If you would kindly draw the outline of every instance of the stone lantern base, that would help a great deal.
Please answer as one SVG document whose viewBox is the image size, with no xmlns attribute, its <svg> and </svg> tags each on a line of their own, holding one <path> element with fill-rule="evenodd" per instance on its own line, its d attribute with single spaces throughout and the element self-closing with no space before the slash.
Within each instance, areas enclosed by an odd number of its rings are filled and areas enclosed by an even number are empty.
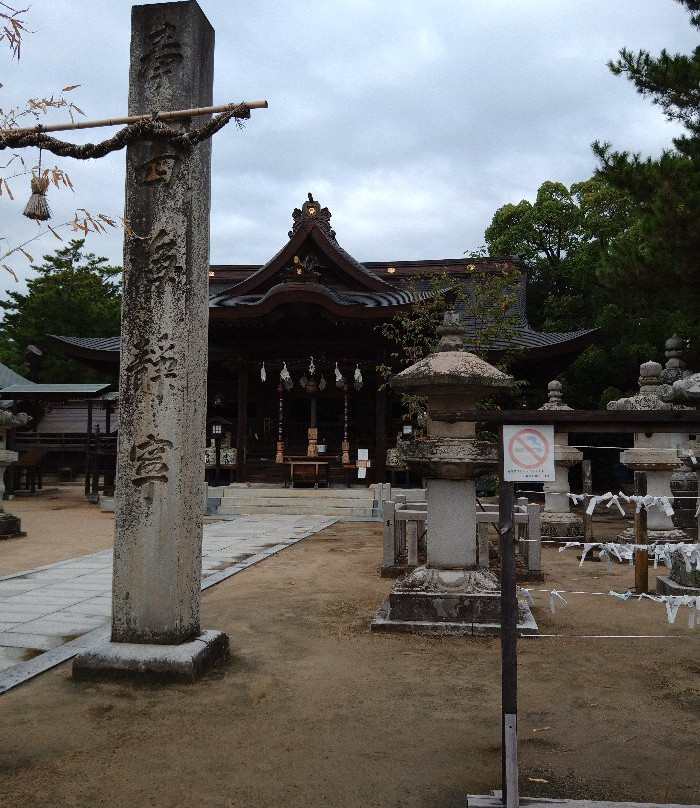
<svg viewBox="0 0 700 808">
<path fill-rule="evenodd" d="M 667 595 L 677 595 L 700 596 L 700 570 L 693 569 L 687 570 L 685 565 L 685 561 L 681 553 L 675 552 L 672 556 L 672 569 L 670 575 L 665 576 L 659 575 L 656 580 L 656 590 L 658 594 Z"/>
<path fill-rule="evenodd" d="M 541 533 L 542 539 L 559 540 L 563 543 L 569 541 L 577 541 L 582 539 L 584 535 L 583 526 L 583 521 L 577 514 L 569 512 L 553 512 L 543 511 L 541 514 Z"/>
<path fill-rule="evenodd" d="M 395 584 L 387 599 L 381 606 L 372 623 L 372 630 L 450 636 L 494 636 L 500 634 L 501 618 L 501 595 L 498 581 L 494 573 L 486 570 L 449 570 L 424 567 L 418 567 L 409 575 Z M 525 633 L 536 633 L 538 628 L 527 604 L 519 601 L 518 631 Z"/>
<path fill-rule="evenodd" d="M 671 529 L 647 529 L 647 535 L 648 543 L 673 543 L 688 542 L 689 538 L 686 532 L 675 528 Z M 634 527 L 629 527 L 617 536 L 617 541 L 621 543 L 636 543 L 636 536 Z"/>
<path fill-rule="evenodd" d="M 9 513 L 4 512 L 0 512 L 0 540 L 26 536 L 26 532 L 21 531 L 21 519 Z"/>
</svg>

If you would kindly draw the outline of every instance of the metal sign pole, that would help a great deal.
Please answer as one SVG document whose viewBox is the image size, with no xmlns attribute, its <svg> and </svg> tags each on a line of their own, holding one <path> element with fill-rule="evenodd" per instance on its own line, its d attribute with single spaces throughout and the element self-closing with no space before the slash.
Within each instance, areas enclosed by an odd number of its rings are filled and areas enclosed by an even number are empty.
<svg viewBox="0 0 700 808">
<path fill-rule="evenodd" d="M 515 580 L 514 503 L 514 484 L 504 480 L 504 450 L 503 427 L 499 424 L 499 540 L 501 563 L 501 649 L 502 703 L 502 802 L 509 808 L 517 808 L 519 802 L 517 752 L 517 616 L 518 610 Z"/>
</svg>

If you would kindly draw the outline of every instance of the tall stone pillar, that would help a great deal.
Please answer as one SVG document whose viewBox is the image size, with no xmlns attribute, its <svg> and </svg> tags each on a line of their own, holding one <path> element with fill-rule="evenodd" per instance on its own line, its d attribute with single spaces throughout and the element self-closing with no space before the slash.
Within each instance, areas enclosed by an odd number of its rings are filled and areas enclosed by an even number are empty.
<svg viewBox="0 0 700 808">
<path fill-rule="evenodd" d="M 201 632 L 199 623 L 204 462 L 201 447 L 205 444 L 207 349 L 210 180 L 210 141 L 204 141 L 190 150 L 178 149 L 167 142 L 143 138 L 127 148 L 126 214 L 130 230 L 125 236 L 120 387 L 120 421 L 115 509 L 115 547 L 113 593 L 112 643 L 75 659 L 74 672 L 79 675 L 129 674 L 181 679 L 194 679 L 211 662 L 228 652 L 228 638 L 219 632 Z M 212 104 L 214 31 L 196 2 L 176 2 L 132 7 L 129 115 L 153 111 L 202 107 Z M 183 124 L 184 129 L 200 126 L 207 119 L 193 118 Z"/>
</svg>

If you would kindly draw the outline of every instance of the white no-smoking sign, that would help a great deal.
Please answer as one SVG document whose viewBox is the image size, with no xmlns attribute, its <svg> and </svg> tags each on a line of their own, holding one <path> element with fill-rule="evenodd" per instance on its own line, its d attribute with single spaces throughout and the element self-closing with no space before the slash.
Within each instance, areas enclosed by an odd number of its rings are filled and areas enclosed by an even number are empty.
<svg viewBox="0 0 700 808">
<path fill-rule="evenodd" d="M 511 425 L 503 427 L 504 481 L 535 481 L 546 482 L 555 480 L 554 451 L 554 425 L 542 426 L 517 426 Z"/>
</svg>

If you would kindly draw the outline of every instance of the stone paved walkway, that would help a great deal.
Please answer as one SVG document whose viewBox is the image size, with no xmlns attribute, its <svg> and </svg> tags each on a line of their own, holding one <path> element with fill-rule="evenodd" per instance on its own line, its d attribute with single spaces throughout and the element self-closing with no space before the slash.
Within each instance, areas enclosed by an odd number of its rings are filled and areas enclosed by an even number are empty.
<svg viewBox="0 0 700 808">
<path fill-rule="evenodd" d="M 101 552 L 14 574 L 0 578 L 0 693 L 75 655 L 78 650 L 108 637 L 111 612 L 112 550 Z M 326 516 L 306 515 L 260 515 L 237 517 L 205 526 L 203 539 L 202 590 L 213 585 L 329 526 L 338 520 Z"/>
</svg>

